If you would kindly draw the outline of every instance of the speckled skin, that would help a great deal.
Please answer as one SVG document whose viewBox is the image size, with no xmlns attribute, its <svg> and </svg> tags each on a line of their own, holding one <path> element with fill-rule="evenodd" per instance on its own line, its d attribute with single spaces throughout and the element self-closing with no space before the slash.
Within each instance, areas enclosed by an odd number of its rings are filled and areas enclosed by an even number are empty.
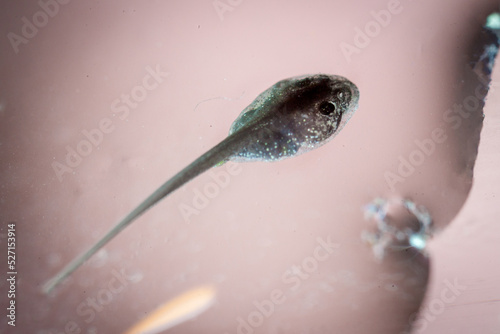
<svg viewBox="0 0 500 334">
<path fill-rule="evenodd" d="M 240 149 L 231 156 L 230 160 L 239 162 L 254 161 L 275 161 L 307 152 L 328 142 L 342 129 L 357 108 L 359 96 L 359 92 L 356 86 L 344 77 L 319 74 L 317 75 L 294 77 L 280 81 L 259 95 L 240 115 L 231 126 L 230 134 L 234 134 L 246 127 L 251 128 L 250 134 L 241 140 L 246 142 Z"/>
<path fill-rule="evenodd" d="M 276 161 L 307 152 L 328 142 L 342 129 L 357 108 L 359 96 L 358 88 L 347 79 L 339 76 L 319 74 L 315 75 L 295 77 L 280 81 L 261 94 L 240 114 L 231 127 L 229 136 L 178 173 L 157 189 L 116 225 L 101 239 L 86 252 L 72 261 L 43 286 L 43 292 L 49 292 L 134 220 L 169 194 L 182 186 L 207 170 L 228 160 L 241 162 L 252 161 Z"/>
</svg>

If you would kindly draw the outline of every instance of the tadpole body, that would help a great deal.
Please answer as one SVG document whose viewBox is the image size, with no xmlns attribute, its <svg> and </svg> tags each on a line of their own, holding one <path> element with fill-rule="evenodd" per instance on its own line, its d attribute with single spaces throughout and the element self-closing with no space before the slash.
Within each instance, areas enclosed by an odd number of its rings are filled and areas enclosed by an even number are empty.
<svg viewBox="0 0 500 334">
<path fill-rule="evenodd" d="M 359 91 L 353 83 L 344 77 L 333 75 L 316 74 L 289 78 L 278 82 L 262 93 L 246 108 L 242 112 L 232 125 L 228 136 L 222 141 L 171 178 L 150 195 L 86 252 L 72 261 L 44 285 L 43 290 L 48 293 L 134 220 L 165 197 L 197 176 L 209 169 L 228 161 L 240 162 L 257 161 L 277 161 L 304 153 L 323 145 L 332 139 L 346 124 L 358 107 Z"/>
</svg>

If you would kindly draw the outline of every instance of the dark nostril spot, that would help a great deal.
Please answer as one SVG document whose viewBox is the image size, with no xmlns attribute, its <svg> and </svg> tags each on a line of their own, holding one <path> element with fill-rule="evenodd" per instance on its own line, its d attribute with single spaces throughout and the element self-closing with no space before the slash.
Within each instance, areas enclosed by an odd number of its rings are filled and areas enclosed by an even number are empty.
<svg viewBox="0 0 500 334">
<path fill-rule="evenodd" d="M 335 104 L 329 101 L 323 101 L 319 106 L 319 110 L 322 114 L 327 115 L 329 115 L 335 112 L 336 108 Z"/>
</svg>

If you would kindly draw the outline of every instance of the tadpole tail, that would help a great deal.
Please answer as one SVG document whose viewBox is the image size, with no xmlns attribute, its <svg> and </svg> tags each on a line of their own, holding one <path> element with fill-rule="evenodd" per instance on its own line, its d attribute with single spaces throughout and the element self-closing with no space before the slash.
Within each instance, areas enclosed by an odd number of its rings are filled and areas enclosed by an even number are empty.
<svg viewBox="0 0 500 334">
<path fill-rule="evenodd" d="M 47 294 L 51 291 L 73 272 L 77 269 L 88 259 L 104 246 L 114 237 L 131 223 L 138 217 L 165 197 L 180 187 L 193 179 L 210 168 L 228 160 L 231 156 L 242 144 L 241 137 L 245 131 L 239 131 L 231 135 L 201 156 L 174 176 L 167 181 L 133 210 L 87 251 L 74 259 L 59 272 L 42 286 L 43 293 Z"/>
</svg>

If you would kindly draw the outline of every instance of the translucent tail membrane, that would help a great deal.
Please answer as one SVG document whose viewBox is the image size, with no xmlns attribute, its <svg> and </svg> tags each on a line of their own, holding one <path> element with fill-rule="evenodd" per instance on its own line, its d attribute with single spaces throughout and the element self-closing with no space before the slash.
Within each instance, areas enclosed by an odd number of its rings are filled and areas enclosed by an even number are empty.
<svg viewBox="0 0 500 334">
<path fill-rule="evenodd" d="M 77 269 L 88 259 L 103 247 L 114 237 L 141 215 L 165 197 L 180 187 L 193 179 L 210 168 L 213 167 L 230 158 L 231 154 L 228 152 L 234 152 L 241 144 L 241 139 L 242 131 L 229 136 L 224 140 L 190 164 L 162 185 L 116 225 L 103 237 L 87 251 L 73 260 L 52 278 L 43 285 L 42 290 L 46 294 L 51 291 L 73 272 Z"/>
</svg>

